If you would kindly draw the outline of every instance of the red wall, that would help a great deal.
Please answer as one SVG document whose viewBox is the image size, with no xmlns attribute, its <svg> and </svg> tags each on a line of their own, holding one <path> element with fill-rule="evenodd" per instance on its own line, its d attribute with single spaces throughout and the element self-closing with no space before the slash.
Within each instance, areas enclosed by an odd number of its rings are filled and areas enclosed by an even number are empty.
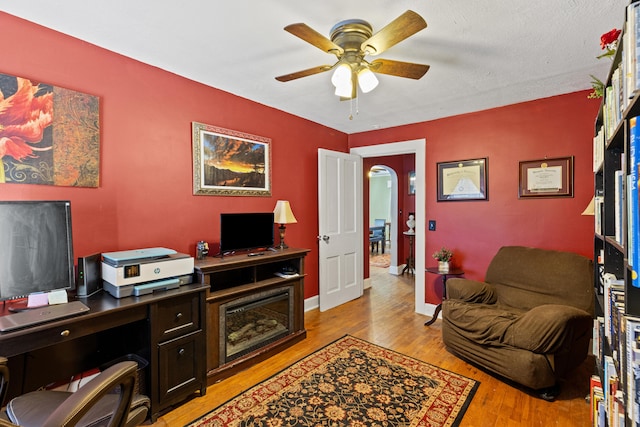
<svg viewBox="0 0 640 427">
<path fill-rule="evenodd" d="M 593 176 L 591 172 L 592 132 L 598 102 L 586 99 L 587 91 L 401 127 L 349 135 L 183 78 L 0 12 L 0 27 L 11 42 L 3 43 L 1 73 L 16 75 L 99 96 L 101 112 L 101 186 L 94 189 L 11 184 L 0 185 L 0 199 L 69 199 L 72 203 L 75 255 L 80 256 L 101 252 L 164 245 L 193 255 L 196 241 L 203 239 L 213 243 L 219 240 L 219 212 L 271 211 L 277 199 L 289 199 L 299 223 L 287 226 L 287 244 L 312 249 L 306 264 L 305 298 L 318 294 L 317 213 L 317 148 L 345 151 L 350 147 L 425 138 L 427 142 L 426 177 L 426 218 L 437 220 L 437 232 L 427 232 L 427 265 L 432 265 L 431 253 L 443 244 L 455 250 L 455 261 L 472 278 L 482 278 L 492 256 L 501 245 L 518 244 L 569 250 L 592 256 L 593 218 L 579 216 L 593 194 Z M 273 197 L 192 196 L 191 121 L 200 122 L 272 138 Z M 518 160 L 575 155 L 575 197 L 570 199 L 518 200 Z M 475 158 L 489 157 L 489 201 L 436 203 L 436 162 Z M 438 302 L 441 293 L 427 276 L 427 301 Z"/>
<path fill-rule="evenodd" d="M 101 171 L 99 188 L 77 188 L 12 184 L 0 184 L 0 198 L 4 200 L 21 199 L 70 199 L 72 204 L 75 255 L 158 246 L 163 246 L 194 255 L 197 240 L 219 242 L 219 212 L 272 211 L 277 199 L 288 199 L 299 223 L 287 226 L 287 244 L 312 249 L 306 261 L 305 298 L 318 294 L 317 231 L 317 148 L 346 151 L 348 142 L 346 134 L 192 81 L 0 12 L 0 28 L 11 41 L 3 44 L 0 73 L 20 76 L 99 96 L 101 113 Z M 272 164 L 272 197 L 240 197 L 194 196 L 192 189 L 191 121 L 200 122 L 271 138 Z"/>
<path fill-rule="evenodd" d="M 593 194 L 592 151 L 593 126 L 599 102 L 587 99 L 588 91 L 584 91 L 463 115 L 382 130 L 349 135 L 350 147 L 354 147 L 422 138 L 426 138 L 426 220 L 437 220 L 437 230 L 426 234 L 426 265 L 435 265 L 430 255 L 442 245 L 454 249 L 454 264 L 463 268 L 469 278 L 482 279 L 490 260 L 502 245 L 522 245 L 571 251 L 593 258 L 593 216 L 580 216 Z M 558 157 L 575 156 L 574 198 L 518 199 L 519 161 Z M 436 202 L 436 162 L 488 157 L 488 201 Z M 434 277 L 430 274 L 426 278 L 426 302 L 437 303 L 441 297 L 440 285 L 434 286 Z"/>
</svg>

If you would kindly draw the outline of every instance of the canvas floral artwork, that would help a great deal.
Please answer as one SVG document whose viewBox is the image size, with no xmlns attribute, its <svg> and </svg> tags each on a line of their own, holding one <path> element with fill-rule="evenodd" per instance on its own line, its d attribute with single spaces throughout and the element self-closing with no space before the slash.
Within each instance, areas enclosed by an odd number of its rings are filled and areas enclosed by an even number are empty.
<svg viewBox="0 0 640 427">
<path fill-rule="evenodd" d="M 97 97 L 16 76 L 0 74 L 0 158 L 2 162 L 0 169 L 0 183 L 12 183 L 91 187 L 97 187 L 99 183 L 99 159 L 100 143 L 99 120 L 99 101 Z"/>
</svg>

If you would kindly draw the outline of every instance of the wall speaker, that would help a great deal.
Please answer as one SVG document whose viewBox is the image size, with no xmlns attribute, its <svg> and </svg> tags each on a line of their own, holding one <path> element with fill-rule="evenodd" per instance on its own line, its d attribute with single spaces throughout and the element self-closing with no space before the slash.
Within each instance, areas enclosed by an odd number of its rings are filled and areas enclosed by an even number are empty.
<svg viewBox="0 0 640 427">
<path fill-rule="evenodd" d="M 78 258 L 77 292 L 77 297 L 87 297 L 92 295 L 102 289 L 101 270 L 101 255 L 100 253 Z"/>
</svg>

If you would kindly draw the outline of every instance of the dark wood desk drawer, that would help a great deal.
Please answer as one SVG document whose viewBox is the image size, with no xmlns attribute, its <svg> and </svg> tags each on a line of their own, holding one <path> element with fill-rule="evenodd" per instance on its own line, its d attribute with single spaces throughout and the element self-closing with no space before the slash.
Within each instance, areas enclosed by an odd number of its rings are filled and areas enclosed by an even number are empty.
<svg viewBox="0 0 640 427">
<path fill-rule="evenodd" d="M 200 356 L 204 343 L 202 337 L 202 331 L 198 331 L 180 338 L 163 343 L 158 346 L 159 366 L 159 399 L 162 405 L 170 404 L 183 399 L 188 395 L 204 387 L 203 381 L 204 359 Z"/>
<path fill-rule="evenodd" d="M 158 317 L 155 323 L 155 337 L 160 342 L 178 337 L 200 329 L 200 294 L 193 294 L 181 297 L 163 301 L 157 304 L 157 313 Z"/>
</svg>

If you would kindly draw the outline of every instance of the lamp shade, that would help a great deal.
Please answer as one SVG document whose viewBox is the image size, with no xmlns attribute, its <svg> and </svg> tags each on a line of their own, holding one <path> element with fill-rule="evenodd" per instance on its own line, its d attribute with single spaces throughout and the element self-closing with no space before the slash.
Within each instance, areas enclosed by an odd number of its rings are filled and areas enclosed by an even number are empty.
<svg viewBox="0 0 640 427">
<path fill-rule="evenodd" d="M 332 84 L 337 88 L 352 84 L 351 83 L 351 68 L 348 64 L 343 63 L 337 67 L 334 72 L 331 79 Z"/>
<path fill-rule="evenodd" d="M 345 98 L 351 98 L 353 85 L 352 78 L 352 70 L 350 66 L 343 63 L 336 68 L 332 76 L 331 81 L 335 88 L 335 95 Z"/>
<path fill-rule="evenodd" d="M 379 82 L 375 75 L 369 68 L 364 68 L 358 72 L 358 82 L 361 89 L 363 93 L 367 93 L 371 91 L 376 88 Z"/>
<path fill-rule="evenodd" d="M 581 215 L 595 215 L 595 197 L 593 197 Z"/>
<path fill-rule="evenodd" d="M 289 201 L 283 200 L 278 200 L 274 209 L 274 223 L 283 224 L 298 223 L 291 209 Z"/>
</svg>

